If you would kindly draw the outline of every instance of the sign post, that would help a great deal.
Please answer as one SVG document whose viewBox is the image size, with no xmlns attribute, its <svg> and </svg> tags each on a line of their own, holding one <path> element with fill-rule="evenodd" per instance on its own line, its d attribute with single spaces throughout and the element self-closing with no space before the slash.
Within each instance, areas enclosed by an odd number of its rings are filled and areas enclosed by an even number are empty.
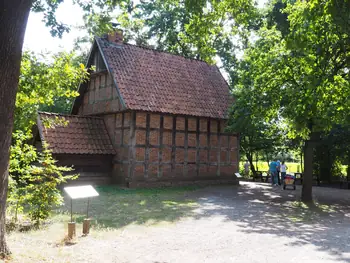
<svg viewBox="0 0 350 263">
<path fill-rule="evenodd" d="M 87 235 L 89 232 L 90 225 L 89 212 L 90 196 L 91 197 L 99 196 L 98 192 L 90 185 L 85 186 L 65 187 L 64 190 L 68 195 L 71 199 L 71 222 L 68 223 L 68 237 L 71 239 L 75 237 L 76 233 L 76 225 L 74 221 L 73 220 L 73 199 L 89 198 L 87 200 L 87 217 L 84 221 L 83 226 L 83 234 Z"/>
</svg>

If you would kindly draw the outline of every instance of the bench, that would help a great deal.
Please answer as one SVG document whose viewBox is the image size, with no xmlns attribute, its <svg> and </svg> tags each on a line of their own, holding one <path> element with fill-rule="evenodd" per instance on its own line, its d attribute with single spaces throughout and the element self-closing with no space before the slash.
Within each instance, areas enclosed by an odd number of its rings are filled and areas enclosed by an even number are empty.
<svg viewBox="0 0 350 263">
<path fill-rule="evenodd" d="M 294 174 L 296 182 L 299 181 L 300 181 L 300 184 L 304 183 L 303 182 L 303 173 L 297 172 L 295 173 Z M 320 184 L 320 182 L 319 175 L 317 174 L 313 174 L 313 181 L 316 181 L 317 182 L 317 186 L 321 185 Z"/>
<path fill-rule="evenodd" d="M 298 173 L 294 173 L 295 178 L 296 182 L 299 181 L 300 181 L 300 184 L 304 183 L 303 182 L 303 173 L 296 172 Z"/>
<path fill-rule="evenodd" d="M 350 178 L 347 176 L 342 176 L 340 182 L 340 188 L 343 189 L 350 189 L 350 180 L 349 180 Z"/>
<path fill-rule="evenodd" d="M 255 179 L 259 179 L 261 182 L 265 182 L 263 181 L 267 182 L 269 177 L 269 172 L 267 171 L 256 171 L 256 177 L 255 175 L 253 179 L 255 182 Z"/>
</svg>

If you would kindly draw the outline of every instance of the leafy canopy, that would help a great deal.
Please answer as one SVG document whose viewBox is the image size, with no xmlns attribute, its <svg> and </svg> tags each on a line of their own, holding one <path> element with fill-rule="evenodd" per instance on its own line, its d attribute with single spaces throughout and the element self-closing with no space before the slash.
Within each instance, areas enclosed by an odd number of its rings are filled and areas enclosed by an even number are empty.
<svg viewBox="0 0 350 263">
<path fill-rule="evenodd" d="M 258 34 L 260 38 L 245 51 L 244 62 L 251 77 L 249 83 L 253 89 L 253 93 L 259 96 L 254 104 L 256 112 L 263 111 L 267 119 L 280 116 L 288 122 L 289 134 L 293 137 L 300 135 L 306 138 L 311 131 L 326 131 L 336 124 L 341 124 L 349 121 L 348 112 L 350 108 L 349 99 L 350 95 L 349 76 L 350 51 L 349 46 L 350 40 L 348 31 L 342 21 L 349 17 L 349 9 L 345 7 L 350 1 L 343 1 L 343 6 L 336 6 L 337 1 L 299 1 L 294 4 L 289 4 L 285 10 L 288 15 L 288 19 L 290 23 L 290 33 L 283 39 L 281 32 L 274 27 L 263 27 Z M 261 105 L 265 105 L 263 109 Z"/>
<path fill-rule="evenodd" d="M 58 111 L 66 111 L 67 108 L 70 108 L 72 99 L 78 95 L 77 88 L 80 82 L 85 80 L 88 76 L 87 70 L 83 64 L 78 65 L 74 64 L 74 54 L 63 53 L 53 56 L 53 62 L 45 61 L 45 55 L 37 56 L 30 52 L 25 52 L 22 59 L 18 91 L 16 99 L 15 118 L 15 123 L 14 130 L 29 130 L 35 122 L 38 110 L 55 105 L 59 106 Z"/>
</svg>

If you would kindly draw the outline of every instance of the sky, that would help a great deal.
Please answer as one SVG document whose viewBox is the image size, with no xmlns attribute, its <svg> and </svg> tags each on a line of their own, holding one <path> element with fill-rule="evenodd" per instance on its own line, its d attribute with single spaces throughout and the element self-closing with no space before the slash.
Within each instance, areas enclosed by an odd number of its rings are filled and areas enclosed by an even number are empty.
<svg viewBox="0 0 350 263">
<path fill-rule="evenodd" d="M 49 52 L 56 53 L 60 51 L 69 51 L 73 49 L 74 40 L 80 36 L 84 36 L 85 32 L 76 28 L 78 26 L 83 26 L 83 14 L 79 6 L 73 5 L 72 0 L 67 0 L 62 3 L 57 10 L 56 15 L 57 20 L 63 22 L 71 27 L 70 33 L 64 33 L 62 39 L 56 37 L 52 37 L 50 33 L 50 29 L 46 27 L 44 22 L 42 21 L 43 17 L 43 13 L 30 13 L 26 30 L 24 42 L 24 49 L 28 49 L 37 53 L 42 52 Z"/>
<path fill-rule="evenodd" d="M 25 36 L 24 45 L 24 49 L 28 49 L 35 52 L 35 53 L 46 52 L 56 53 L 60 51 L 70 51 L 73 49 L 74 41 L 77 37 L 86 35 L 85 31 L 76 28 L 83 25 L 83 13 L 79 6 L 73 5 L 72 0 L 66 0 L 58 7 L 56 14 L 57 20 L 63 22 L 71 27 L 71 31 L 69 33 L 65 33 L 61 40 L 57 37 L 53 38 L 50 34 L 49 29 L 42 21 L 43 17 L 42 13 L 31 13 L 29 17 Z M 267 0 L 257 0 L 259 7 L 262 7 Z"/>
</svg>

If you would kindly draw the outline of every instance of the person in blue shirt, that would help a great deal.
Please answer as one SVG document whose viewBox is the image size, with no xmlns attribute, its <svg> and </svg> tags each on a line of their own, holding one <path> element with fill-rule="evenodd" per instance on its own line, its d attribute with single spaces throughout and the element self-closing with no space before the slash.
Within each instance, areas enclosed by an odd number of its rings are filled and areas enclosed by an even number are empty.
<svg viewBox="0 0 350 263">
<path fill-rule="evenodd" d="M 277 185 L 278 182 L 277 177 L 277 171 L 278 163 L 276 161 L 272 161 L 269 165 L 269 169 L 271 176 L 271 182 L 273 186 Z"/>
</svg>

